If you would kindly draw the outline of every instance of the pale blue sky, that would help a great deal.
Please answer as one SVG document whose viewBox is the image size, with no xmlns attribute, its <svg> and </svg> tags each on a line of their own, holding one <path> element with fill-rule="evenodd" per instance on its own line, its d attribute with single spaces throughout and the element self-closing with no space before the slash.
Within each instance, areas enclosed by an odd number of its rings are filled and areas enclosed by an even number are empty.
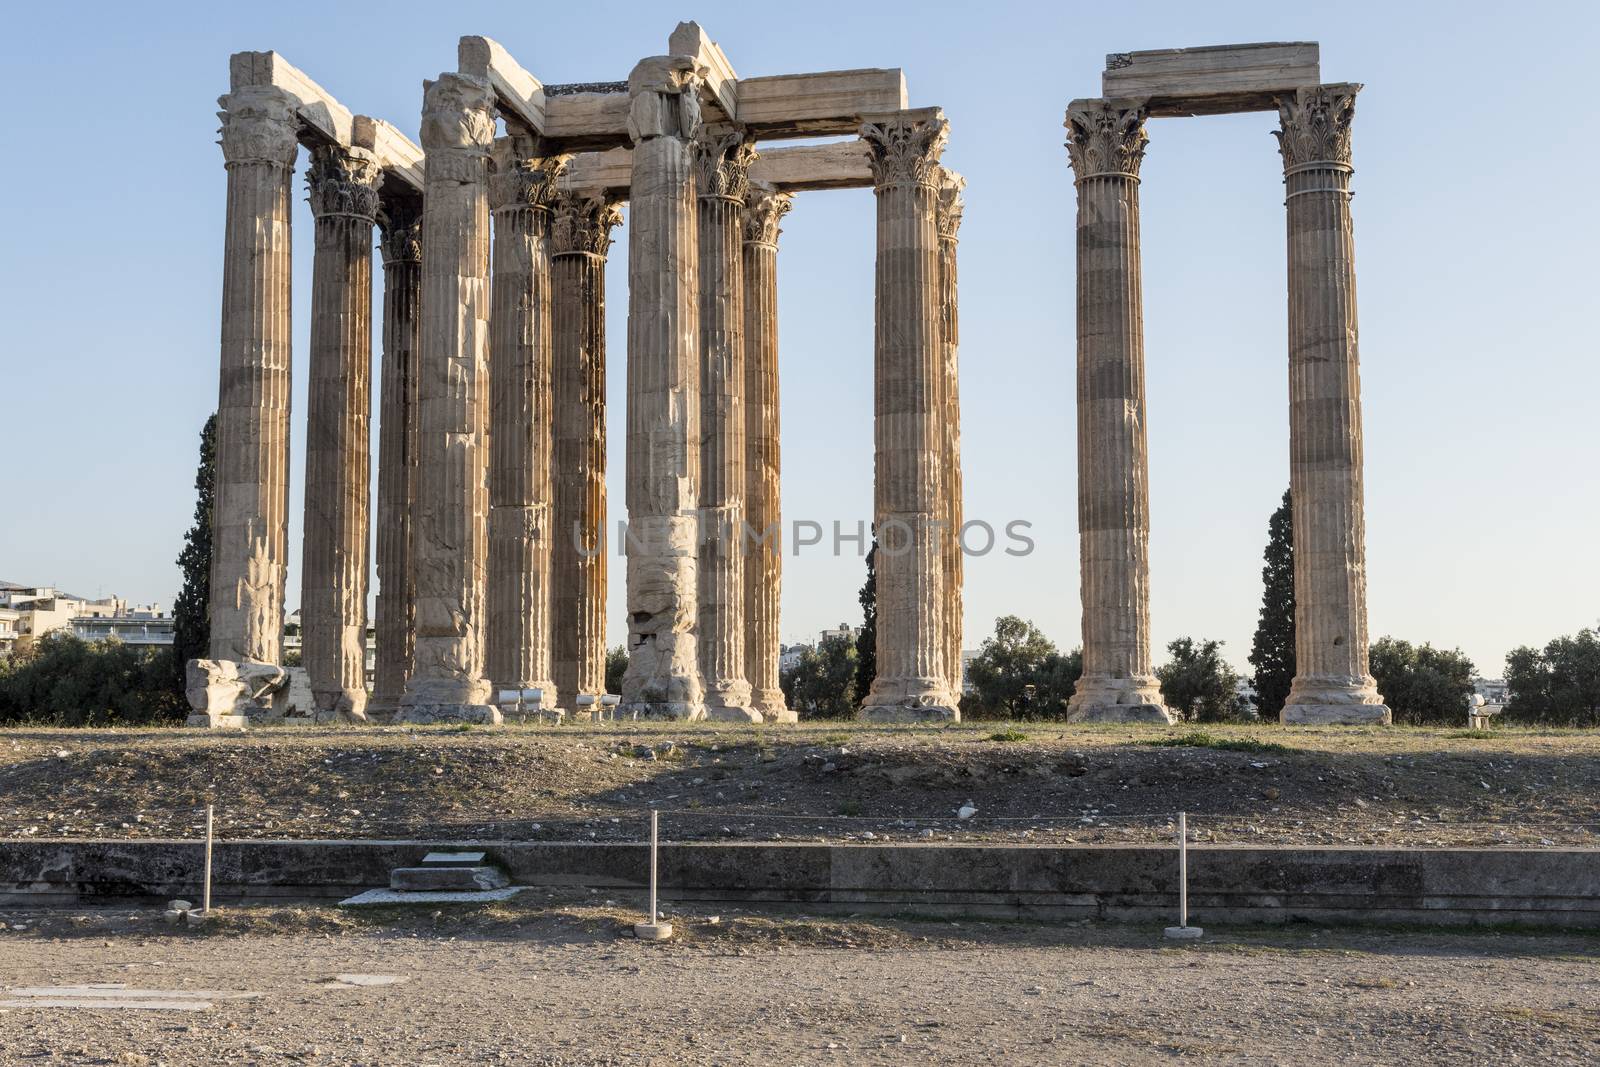
<svg viewBox="0 0 1600 1067">
<path fill-rule="evenodd" d="M 190 520 L 196 433 L 215 403 L 224 177 L 214 114 L 231 51 L 276 49 L 356 110 L 416 131 L 422 79 L 452 68 L 459 34 L 492 35 L 546 82 L 623 79 L 638 57 L 661 53 L 677 20 L 697 18 L 747 76 L 869 66 L 903 66 L 914 106 L 942 105 L 953 123 L 946 163 L 969 177 L 961 250 L 964 463 L 969 517 L 1032 520 L 1037 552 L 968 561 L 966 645 L 975 646 L 1004 612 L 1033 618 L 1064 647 L 1079 641 L 1073 395 L 1073 198 L 1060 121 L 1068 99 L 1096 95 L 1105 52 L 1265 40 L 1320 40 L 1325 81 L 1364 81 L 1355 127 L 1355 211 L 1366 426 L 1371 632 L 1463 647 L 1486 673 L 1499 673 L 1505 651 L 1600 619 L 1598 403 L 1600 358 L 1593 320 L 1600 234 L 1600 122 L 1592 101 L 1600 22 L 1590 5 L 978 4 L 407 4 L 279 3 L 271 5 L 61 3 L 13 9 L 0 50 L 10 89 L 0 190 L 8 221 L 0 249 L 0 391 L 10 430 L 0 472 L 0 578 L 171 603 L 181 537 Z M 1255 622 L 1265 522 L 1288 480 L 1283 209 L 1273 115 L 1153 121 L 1142 189 L 1151 467 L 1154 637 L 1221 637 L 1241 663 Z M 785 518 L 864 520 L 871 512 L 872 194 L 859 191 L 804 194 L 786 222 L 780 264 Z M 783 633 L 790 640 L 856 617 L 862 562 L 815 551 L 786 561 Z M 289 604 L 296 605 L 312 222 L 302 201 L 296 213 L 294 516 Z M 621 505 L 625 228 L 610 266 L 612 500 Z M 623 639 L 622 567 L 613 565 L 610 640 Z"/>
</svg>

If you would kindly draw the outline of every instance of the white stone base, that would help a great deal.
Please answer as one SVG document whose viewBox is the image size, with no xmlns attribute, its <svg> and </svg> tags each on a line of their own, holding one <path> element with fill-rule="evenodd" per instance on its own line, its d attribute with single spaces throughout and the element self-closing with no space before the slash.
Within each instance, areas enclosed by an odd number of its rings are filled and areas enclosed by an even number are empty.
<svg viewBox="0 0 1600 1067">
<path fill-rule="evenodd" d="M 884 705 L 863 705 L 856 716 L 859 721 L 884 723 L 960 722 L 960 714 L 957 708 L 940 705 L 888 704 Z"/>
<path fill-rule="evenodd" d="M 502 713 L 492 706 L 468 704 L 429 704 L 403 706 L 395 717 L 394 722 L 412 724 L 462 723 L 488 725 L 499 725 L 503 723 Z"/>
<path fill-rule="evenodd" d="M 245 729 L 249 724 L 249 719 L 243 714 L 211 714 L 196 712 L 189 715 L 185 724 L 190 727 L 219 729 L 220 728 L 232 728 Z"/>
<path fill-rule="evenodd" d="M 704 705 L 675 702 L 636 702 L 619 704 L 613 718 L 620 720 L 658 720 L 690 722 L 704 720 L 707 716 L 707 711 Z"/>
<path fill-rule="evenodd" d="M 341 907 L 370 906 L 375 905 L 461 903 L 480 903 L 506 900 L 524 891 L 526 886 L 512 886 L 507 888 L 479 891 L 400 891 L 389 889 L 372 889 L 338 902 Z"/>
<path fill-rule="evenodd" d="M 1393 715 L 1387 706 L 1380 704 L 1287 704 L 1280 713 L 1280 723 L 1302 725 L 1391 725 Z"/>
<path fill-rule="evenodd" d="M 1170 725 L 1178 721 L 1176 716 L 1160 704 L 1143 703 L 1137 704 L 1090 704 L 1069 706 L 1066 717 L 1067 722 L 1084 723 L 1146 723 Z"/>
<path fill-rule="evenodd" d="M 784 706 L 763 711 L 763 721 L 770 724 L 792 724 L 799 722 L 799 714 L 794 710 Z"/>
<path fill-rule="evenodd" d="M 672 937 L 674 931 L 671 923 L 658 922 L 656 923 L 643 923 L 635 924 L 634 929 L 635 935 L 639 940 L 664 941 Z"/>
<path fill-rule="evenodd" d="M 1202 928 L 1191 926 L 1165 927 L 1164 934 L 1165 938 L 1175 940 L 1197 940 L 1203 937 L 1204 932 Z"/>
<path fill-rule="evenodd" d="M 759 712 L 747 707 L 726 706 L 708 703 L 706 707 L 706 717 L 709 721 L 718 722 L 753 723 L 760 723 L 765 720 Z"/>
</svg>

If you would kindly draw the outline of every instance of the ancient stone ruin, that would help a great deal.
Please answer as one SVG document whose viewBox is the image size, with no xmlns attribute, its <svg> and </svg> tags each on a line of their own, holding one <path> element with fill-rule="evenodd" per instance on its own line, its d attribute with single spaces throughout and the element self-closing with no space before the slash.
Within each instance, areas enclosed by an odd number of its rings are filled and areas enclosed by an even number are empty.
<svg viewBox="0 0 1600 1067">
<path fill-rule="evenodd" d="M 295 158 L 303 145 L 315 228 L 302 598 L 304 662 L 318 719 L 501 722 L 504 691 L 523 715 L 591 705 L 604 686 L 606 553 L 604 263 L 624 201 L 629 209 L 625 542 L 629 656 L 620 714 L 687 720 L 793 721 L 778 685 L 780 539 L 776 279 L 778 227 L 798 191 L 871 187 L 876 194 L 875 491 L 878 674 L 859 715 L 893 722 L 958 718 L 962 590 L 956 243 L 964 180 L 939 164 L 949 128 L 939 108 L 911 109 L 897 68 L 742 78 L 696 23 L 684 23 L 624 81 L 544 86 L 489 38 L 461 38 L 458 69 L 424 85 L 420 149 L 387 122 L 353 114 L 274 52 L 235 54 L 221 116 L 228 194 L 209 659 L 190 663 L 190 699 L 202 724 L 270 716 L 286 689 L 281 660 L 289 481 L 290 206 Z M 1287 193 L 1290 393 L 1298 668 L 1284 722 L 1388 722 L 1367 663 L 1361 425 L 1350 204 L 1351 124 L 1358 85 L 1321 83 L 1318 46 L 1301 42 L 1110 55 L 1100 98 L 1072 101 L 1065 118 L 1078 198 L 1078 466 L 1084 666 L 1068 715 L 1080 721 L 1172 721 L 1151 668 L 1148 493 L 1138 191 L 1148 118 L 1276 110 Z M 376 681 L 369 705 L 364 669 L 369 538 L 372 241 L 377 229 L 384 267 L 378 475 Z M 828 135 L 850 140 L 786 147 L 772 142 Z"/>
<path fill-rule="evenodd" d="M 623 201 L 629 208 L 626 537 L 629 660 L 620 713 L 690 720 L 793 721 L 777 683 L 780 581 L 776 255 L 780 221 L 799 191 L 871 187 L 877 198 L 876 473 L 878 677 L 860 712 L 873 720 L 955 718 L 960 671 L 960 501 L 955 252 L 963 179 L 939 165 L 949 126 L 939 108 L 912 109 L 898 68 L 742 78 L 696 23 L 676 28 L 663 55 L 640 60 L 625 81 L 544 86 L 489 38 L 462 38 L 458 69 L 424 85 L 420 148 L 385 121 L 353 114 L 275 52 L 235 54 L 220 117 L 228 183 L 210 655 L 189 665 L 194 722 L 239 724 L 273 714 L 286 689 L 281 653 L 289 503 L 290 241 L 294 164 L 302 146 L 315 225 L 302 588 L 303 658 L 318 719 L 501 722 L 497 692 L 538 693 L 522 713 L 577 707 L 604 690 L 606 582 L 604 263 Z M 372 240 L 377 229 L 384 264 L 376 557 L 376 679 L 369 704 L 364 675 L 369 540 Z M 769 143 L 828 135 L 850 140 L 789 147 Z"/>
<path fill-rule="evenodd" d="M 1066 110 L 1067 146 L 1077 188 L 1078 497 L 1080 530 L 1084 671 L 1070 703 L 1070 718 L 1092 721 L 1171 721 L 1152 669 L 1149 609 L 1149 517 L 1138 187 L 1149 118 L 1275 110 L 1279 115 L 1288 227 L 1289 367 L 1297 672 L 1281 720 L 1291 723 L 1387 723 L 1390 717 L 1368 668 L 1362 443 L 1350 187 L 1352 117 L 1359 84 L 1322 84 L 1318 45 L 1299 42 L 1111 54 L 1102 80 L 1102 98 L 1074 100 Z"/>
</svg>

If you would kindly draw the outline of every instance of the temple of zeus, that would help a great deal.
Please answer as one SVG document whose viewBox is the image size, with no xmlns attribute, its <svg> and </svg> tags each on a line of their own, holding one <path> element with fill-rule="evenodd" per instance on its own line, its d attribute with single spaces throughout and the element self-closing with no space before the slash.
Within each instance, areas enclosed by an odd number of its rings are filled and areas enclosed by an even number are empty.
<svg viewBox="0 0 1600 1067">
<path fill-rule="evenodd" d="M 1147 144 L 1146 119 L 1276 110 L 1287 214 L 1289 336 L 1290 462 L 1296 601 L 1296 675 L 1281 719 L 1286 723 L 1387 723 L 1391 719 L 1368 669 L 1362 440 L 1351 212 L 1351 126 L 1359 84 L 1322 84 L 1318 46 L 1313 42 L 1149 51 L 1109 55 L 1100 98 L 1074 100 L 1066 111 L 1067 147 L 1077 190 L 1078 494 L 1083 621 L 1083 672 L 1070 703 L 1069 718 L 1088 721 L 1171 721 L 1153 672 L 1149 609 L 1149 513 L 1138 175 Z"/>
<path fill-rule="evenodd" d="M 235 54 L 221 111 L 227 206 L 209 659 L 190 661 L 189 696 L 198 724 L 240 724 L 282 716 L 288 677 L 281 658 L 289 513 L 291 212 L 295 158 L 304 147 L 314 232 L 301 598 L 303 659 L 315 719 L 490 722 L 592 709 L 604 688 L 607 570 L 605 261 L 625 203 L 628 213 L 624 533 L 628 660 L 618 715 L 689 720 L 793 722 L 778 684 L 781 539 L 776 255 L 781 221 L 800 191 L 870 187 L 876 198 L 874 531 L 877 542 L 877 677 L 858 714 L 882 722 L 958 718 L 963 577 L 956 250 L 964 180 L 940 164 L 949 126 L 939 108 L 912 109 L 898 68 L 741 78 L 697 23 L 687 22 L 623 81 L 544 86 L 490 38 L 461 38 L 458 68 L 424 84 L 419 148 L 390 123 L 352 113 L 275 52 Z M 1350 180 L 1355 84 L 1323 84 L 1314 42 L 1120 53 L 1108 57 L 1100 98 L 1073 100 L 1065 116 L 1077 197 L 1077 446 L 1084 669 L 1068 708 L 1069 720 L 1171 722 L 1153 672 L 1149 609 L 1149 508 L 1139 204 L 1147 119 L 1252 111 L 1278 113 L 1288 235 L 1290 461 L 1295 560 L 1297 674 L 1282 719 L 1285 723 L 1388 723 L 1368 665 L 1361 426 Z M 383 263 L 375 561 L 370 561 L 373 241 Z M 376 679 L 369 698 L 364 677 L 369 562 L 376 563 Z"/>
<path fill-rule="evenodd" d="M 275 52 L 235 54 L 221 108 L 227 203 L 209 659 L 189 662 L 191 722 L 236 725 L 282 716 L 288 677 L 282 662 L 290 483 L 291 198 L 300 148 L 314 223 L 301 598 L 303 662 L 317 720 L 492 721 L 590 707 L 604 688 L 607 571 L 605 258 L 627 204 L 628 276 L 625 545 L 629 660 L 619 714 L 692 720 L 793 721 L 778 685 L 781 544 L 776 262 L 780 222 L 800 191 L 870 187 L 876 195 L 875 528 L 879 539 L 877 680 L 860 709 L 864 719 L 955 719 L 960 672 L 961 556 L 950 531 L 961 527 L 955 256 L 963 180 L 939 164 L 949 128 L 939 108 L 912 109 L 898 68 L 742 78 L 696 23 L 684 23 L 623 81 L 544 86 L 492 39 L 462 37 L 457 69 L 423 85 L 419 147 L 386 121 L 354 114 Z M 369 564 L 376 562 L 376 678 L 369 698 L 364 677 Z M 376 522 L 369 514 L 374 339 L 379 350 Z M 382 254 L 382 323 L 371 323 L 374 240 Z M 838 139 L 786 148 L 774 141 Z"/>
</svg>

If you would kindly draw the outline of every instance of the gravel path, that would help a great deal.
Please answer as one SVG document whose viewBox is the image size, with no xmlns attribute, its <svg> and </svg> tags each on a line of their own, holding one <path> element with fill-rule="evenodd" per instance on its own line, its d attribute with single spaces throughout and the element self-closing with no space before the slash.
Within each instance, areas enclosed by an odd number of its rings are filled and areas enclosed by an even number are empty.
<svg viewBox="0 0 1600 1067">
<path fill-rule="evenodd" d="M 359 924 L 337 913 L 275 912 L 239 919 L 207 933 L 171 932 L 100 915 L 10 914 L 29 929 L 0 931 L 0 987 L 112 982 L 151 988 L 260 992 L 260 999 L 219 1001 L 207 1012 L 0 1008 L 0 1064 L 537 1064 L 1164 1064 L 1178 1057 L 1223 1064 L 1594 1063 L 1600 1056 L 1600 943 L 1593 938 L 1318 930 L 1214 932 L 1199 946 L 1169 947 L 1147 928 L 836 922 L 826 920 L 680 917 L 687 940 L 653 946 L 618 936 L 623 915 L 572 907 L 558 912 L 473 919 L 416 915 L 387 926 Z M 334 975 L 350 972 L 406 978 L 389 986 L 328 985 Z"/>
</svg>

